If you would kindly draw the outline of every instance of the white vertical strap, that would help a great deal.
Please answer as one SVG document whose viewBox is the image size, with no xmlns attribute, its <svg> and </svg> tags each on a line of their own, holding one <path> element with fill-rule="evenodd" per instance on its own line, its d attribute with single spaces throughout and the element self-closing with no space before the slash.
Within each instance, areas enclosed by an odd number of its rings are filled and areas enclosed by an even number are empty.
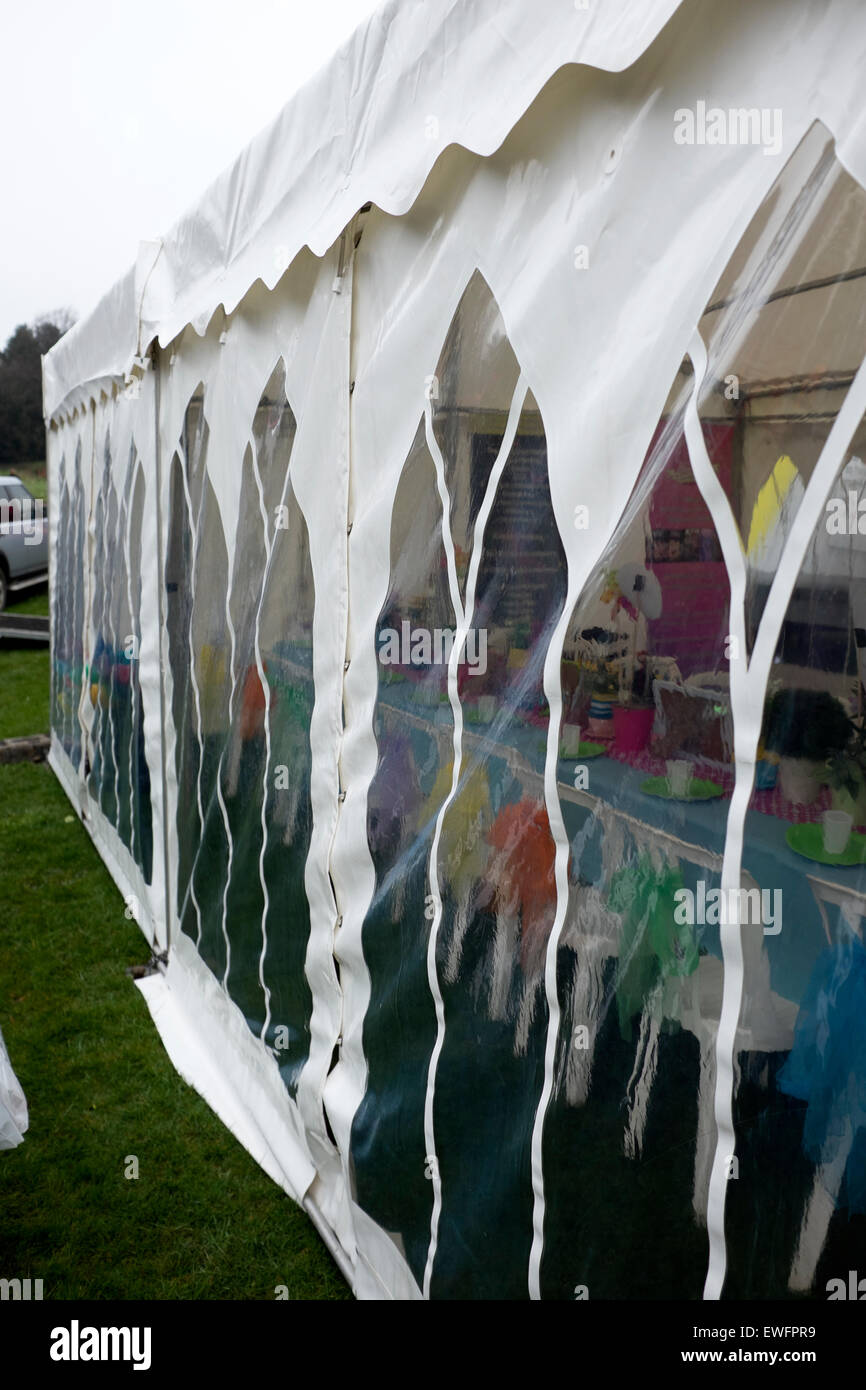
<svg viewBox="0 0 866 1390">
<path fill-rule="evenodd" d="M 826 440 L 787 537 L 758 630 L 751 660 L 747 666 L 745 639 L 746 562 L 740 534 L 727 497 L 708 457 L 697 406 L 707 367 L 707 351 L 697 330 L 689 349 L 695 371 L 694 389 L 686 411 L 685 434 L 695 480 L 714 521 L 729 576 L 731 595 L 731 634 L 738 642 L 730 664 L 731 706 L 734 732 L 735 784 L 729 809 L 722 872 L 722 890 L 739 889 L 745 819 L 749 807 L 766 688 L 777 643 L 788 605 L 813 533 L 852 438 L 866 410 L 866 365 L 861 365 Z M 736 920 L 720 928 L 724 972 L 722 1005 L 716 1044 L 715 1114 L 718 1138 L 710 1177 L 707 1214 L 709 1253 L 704 1299 L 719 1299 L 727 1270 L 724 1222 L 729 1163 L 736 1147 L 733 1120 L 733 1058 L 744 980 L 740 923 Z M 739 906 L 738 891 L 727 897 Z"/>
<path fill-rule="evenodd" d="M 104 502 L 100 488 L 100 498 L 103 502 L 103 511 L 102 520 L 103 538 L 99 550 L 101 565 L 99 574 L 95 574 L 95 564 L 96 554 L 94 554 L 94 567 L 95 586 L 98 590 L 98 595 L 93 599 L 99 612 L 92 615 L 92 623 L 97 636 L 102 634 L 103 640 L 107 629 L 106 611 L 108 603 L 108 587 L 105 576 L 105 538 L 108 532 L 106 521 Z M 104 718 L 102 681 L 100 680 L 96 703 L 91 722 L 91 734 L 94 753 L 94 767 L 91 772 L 98 770 L 99 775 L 97 783 L 95 800 L 101 805 L 101 790 L 105 775 L 105 768 L 103 756 L 103 722 Z M 92 690 L 94 672 L 91 668 L 90 677 L 90 685 Z"/>
<path fill-rule="evenodd" d="M 448 678 L 448 693 L 454 720 L 452 786 L 437 815 L 429 861 L 429 885 L 434 908 L 427 948 L 427 969 L 428 981 L 435 1008 L 437 1035 L 429 1063 L 424 1112 L 425 1158 L 433 1187 L 430 1238 L 423 1282 L 423 1296 L 429 1300 L 432 1274 L 438 1241 L 438 1228 L 442 1202 L 441 1180 L 438 1168 L 433 1114 L 437 1066 L 445 1035 L 444 1004 L 436 971 L 435 955 L 442 910 L 438 876 L 438 847 L 444 815 L 454 797 L 459 776 L 462 736 L 462 712 L 456 689 L 456 664 L 461 636 L 465 639 L 464 613 L 459 590 L 450 517 L 450 502 L 445 475 L 444 461 L 433 430 L 431 398 L 425 399 L 425 428 L 427 444 L 435 465 L 437 483 L 442 509 L 442 536 L 446 557 L 449 589 L 458 629 L 449 657 Z"/>
<path fill-rule="evenodd" d="M 77 522 L 75 553 L 78 558 L 75 573 L 75 590 L 79 589 L 78 579 L 80 574 L 80 599 L 82 607 L 78 636 L 81 640 L 81 662 L 79 696 L 76 712 L 80 743 L 78 763 L 76 769 L 79 780 L 86 785 L 84 770 L 89 738 L 89 722 L 85 712 L 85 700 L 90 698 L 89 681 L 85 679 L 85 669 L 89 675 L 92 658 L 91 627 L 92 541 L 95 456 L 96 450 L 96 410 L 95 405 L 86 415 L 90 425 L 90 486 L 85 486 L 83 466 L 75 475 L 81 495 L 80 504 L 76 509 L 76 515 L 82 512 L 86 515 L 83 537 Z"/>
<path fill-rule="evenodd" d="M 152 633 L 155 670 L 142 687 L 142 729 L 145 760 L 148 764 L 150 777 L 152 825 L 152 881 L 154 890 L 162 877 L 164 925 L 164 947 L 169 948 L 173 941 L 177 895 L 176 768 L 169 772 L 169 748 L 176 749 L 177 732 L 172 719 L 173 674 L 170 669 L 167 624 L 167 598 L 165 572 L 167 528 L 163 526 L 162 419 L 162 358 L 154 347 L 152 438 L 152 455 L 148 457 L 147 443 L 143 445 L 143 456 L 140 462 L 144 486 L 142 520 L 140 629 L 143 647 L 147 636 Z M 152 525 L 155 529 L 153 535 L 155 560 L 148 577 L 156 582 L 156 595 L 145 585 L 146 561 L 145 538 Z M 152 746 L 155 731 L 159 755 L 158 776 L 148 757 L 148 743 Z M 154 501 L 148 509 L 148 465 L 153 464 L 151 483 Z M 148 734 L 148 703 L 156 719 L 157 728 Z M 158 854 L 157 830 L 161 828 L 162 856 Z M 175 824 L 170 823 L 172 801 L 175 805 Z M 171 498 L 166 487 L 166 511 Z M 145 693 L 148 685 L 152 694 L 149 702 Z M 144 431 L 143 438 L 149 442 L 149 433 Z"/>
<path fill-rule="evenodd" d="M 438 1240 L 438 1227 L 441 1210 L 441 1180 L 438 1169 L 433 1118 L 436 1074 L 445 1036 L 444 1002 L 440 990 L 436 965 L 436 949 L 442 914 L 442 906 L 438 877 L 438 850 L 444 818 L 456 796 L 461 773 L 463 720 L 457 685 L 457 669 L 474 615 L 475 589 L 482 551 L 485 527 L 493 505 L 501 476 L 515 437 L 528 388 L 522 372 L 516 384 L 501 445 L 488 480 L 484 498 L 475 523 L 466 589 L 465 610 L 460 598 L 450 517 L 450 502 L 445 475 L 444 461 L 433 431 L 431 398 L 425 399 L 425 428 L 427 444 L 435 464 L 438 490 L 442 506 L 442 532 L 447 562 L 450 593 L 458 630 L 449 656 L 448 693 L 453 716 L 453 762 L 451 787 L 437 815 L 430 855 L 429 884 L 434 906 L 427 951 L 427 972 L 437 1020 L 437 1036 L 429 1063 L 424 1118 L 426 1157 L 433 1185 L 433 1203 L 430 1240 L 423 1284 L 424 1297 L 428 1299 Z"/>
<path fill-rule="evenodd" d="M 193 689 L 196 718 L 196 735 L 199 746 L 199 755 L 196 782 L 196 796 L 201 836 L 204 832 L 204 818 L 201 787 L 201 769 L 203 754 L 201 699 L 196 676 L 192 626 L 195 609 L 195 561 L 198 545 L 197 539 L 198 519 L 193 517 L 193 510 L 187 475 L 187 461 L 184 449 L 179 445 L 176 451 L 179 463 L 188 523 L 191 535 L 190 598 L 189 620 L 187 627 L 187 649 L 189 656 L 190 681 Z M 195 860 L 192 861 L 186 892 L 192 900 L 196 915 L 197 925 L 196 947 L 200 948 L 202 936 L 202 917 L 195 891 L 194 880 Z M 180 929 L 185 904 L 178 904 L 178 924 Z M 169 475 L 169 504 L 171 500 L 171 469 Z"/>
<path fill-rule="evenodd" d="M 727 901 L 739 904 L 739 894 L 726 892 L 730 888 L 739 889 L 744 826 L 754 778 L 754 762 L 761 719 L 759 705 L 756 727 L 750 719 L 750 690 L 746 663 L 745 622 L 746 561 L 739 531 L 726 494 L 708 456 L 697 404 L 707 368 L 707 351 L 700 335 L 696 330 L 689 348 L 695 374 L 692 394 L 686 408 L 685 435 L 694 477 L 717 531 L 728 574 L 730 590 L 730 633 L 736 642 L 729 664 L 735 767 L 735 781 L 728 817 L 720 885 Z M 719 927 L 723 964 L 723 995 L 715 1047 L 716 1065 L 714 1108 L 717 1136 L 708 1189 L 707 1220 L 709 1251 L 704 1299 L 719 1299 L 726 1271 L 726 1247 L 724 1226 L 729 1160 L 736 1146 L 733 1119 L 733 1052 L 742 999 L 744 977 L 739 911 Z"/>
<path fill-rule="evenodd" d="M 425 397 L 425 432 L 427 445 L 434 462 L 437 486 L 442 509 L 442 538 L 446 556 L 447 571 L 450 595 L 458 627 L 464 627 L 464 613 L 456 567 L 455 552 L 450 520 L 451 502 L 445 474 L 445 463 L 434 432 L 432 418 L 432 396 L 428 393 Z"/>
<path fill-rule="evenodd" d="M 545 1118 L 554 1087 L 556 1055 L 561 1023 L 561 1013 L 557 983 L 557 953 L 569 903 L 568 865 L 570 845 L 562 813 L 558 789 L 559 734 L 562 710 L 561 678 L 560 674 L 562 646 L 573 614 L 566 601 L 551 640 L 546 658 L 544 686 L 549 708 L 544 784 L 544 795 L 550 829 L 555 845 L 554 874 L 556 897 L 555 915 L 546 946 L 544 983 L 548 1012 L 543 1081 L 534 1119 L 531 1143 L 531 1174 L 533 1193 L 533 1234 L 528 1267 L 528 1289 L 530 1300 L 541 1299 L 540 1268 L 543 1250 L 546 1201 L 543 1166 L 543 1139 Z M 572 1059 L 566 1056 L 566 1067 Z"/>
<path fill-rule="evenodd" d="M 264 977 L 264 966 L 268 948 L 267 926 L 270 902 L 264 865 L 268 838 L 267 811 L 271 757 L 270 688 L 263 664 L 260 643 L 260 623 L 276 534 L 269 538 L 268 518 L 255 440 L 252 432 L 249 439 L 254 479 L 257 491 L 265 552 L 265 558 L 260 578 L 259 593 L 254 622 L 254 653 L 257 672 L 263 691 L 265 704 L 264 715 L 265 750 L 260 817 L 262 839 L 258 863 L 259 880 L 263 896 L 261 927 L 262 940 L 258 970 L 258 977 L 264 1000 L 264 1014 L 260 1037 L 264 1044 L 271 1019 L 271 994 Z M 284 496 L 289 473 L 288 459 L 283 489 Z"/>
<path fill-rule="evenodd" d="M 222 901 L 221 928 L 226 950 L 226 960 L 222 983 L 227 992 L 231 963 L 231 945 L 227 927 L 228 905 L 228 894 L 232 875 L 234 847 L 229 818 L 222 787 L 223 766 L 226 752 L 233 725 L 235 697 L 239 677 L 235 667 L 238 644 L 231 613 L 232 582 L 233 576 L 230 571 L 227 576 L 224 608 L 226 621 L 230 636 L 230 665 L 231 679 L 227 720 L 227 736 L 223 742 L 216 772 L 216 792 L 228 845 L 228 859 Z"/>
<path fill-rule="evenodd" d="M 110 642 L 110 662 L 108 684 L 108 714 L 109 742 L 113 774 L 115 829 L 118 830 L 120 813 L 120 768 L 118 758 L 118 736 L 115 715 L 117 676 L 117 655 L 119 634 L 115 629 L 115 614 L 120 617 L 117 593 L 117 563 L 119 546 L 115 544 L 112 567 L 104 580 L 108 592 L 107 615 L 107 626 Z M 127 520 L 123 499 L 114 484 L 113 478 L 109 475 L 109 490 L 114 492 L 117 509 L 116 535 L 121 538 L 124 534 Z"/>
<path fill-rule="evenodd" d="M 131 539 L 136 483 L 136 454 L 133 448 L 130 452 L 126 492 L 128 496 L 127 524 L 123 533 L 123 539 L 128 609 L 134 642 L 134 653 L 130 661 L 129 684 L 129 725 L 128 770 L 130 851 L 138 863 L 136 829 L 134 751 L 137 746 L 137 724 L 140 645 L 139 624 L 133 598 Z"/>
</svg>

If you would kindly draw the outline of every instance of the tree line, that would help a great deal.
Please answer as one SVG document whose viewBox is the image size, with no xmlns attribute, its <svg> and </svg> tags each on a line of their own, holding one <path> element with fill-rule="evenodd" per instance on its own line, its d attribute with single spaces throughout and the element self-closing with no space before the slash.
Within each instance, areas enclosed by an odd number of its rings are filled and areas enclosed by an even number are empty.
<svg viewBox="0 0 866 1390">
<path fill-rule="evenodd" d="M 18 325 L 0 352 L 0 469 L 12 465 L 41 461 L 45 456 L 45 428 L 43 416 L 41 358 L 73 324 L 74 316 L 65 308 L 42 316 L 29 325 Z"/>
</svg>

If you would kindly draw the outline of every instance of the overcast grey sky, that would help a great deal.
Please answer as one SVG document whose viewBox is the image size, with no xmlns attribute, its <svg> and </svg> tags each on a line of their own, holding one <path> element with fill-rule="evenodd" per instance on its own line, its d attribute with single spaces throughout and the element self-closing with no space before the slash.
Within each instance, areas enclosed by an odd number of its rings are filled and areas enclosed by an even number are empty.
<svg viewBox="0 0 866 1390">
<path fill-rule="evenodd" d="M 0 347 L 17 325 L 63 305 L 82 317 L 135 259 L 138 241 L 160 235 L 377 5 L 378 0 L 152 0 L 138 7 L 116 0 L 33 0 L 17 5 L 3 4 L 0 62 L 0 220 L 3 254 L 0 264 Z"/>
</svg>

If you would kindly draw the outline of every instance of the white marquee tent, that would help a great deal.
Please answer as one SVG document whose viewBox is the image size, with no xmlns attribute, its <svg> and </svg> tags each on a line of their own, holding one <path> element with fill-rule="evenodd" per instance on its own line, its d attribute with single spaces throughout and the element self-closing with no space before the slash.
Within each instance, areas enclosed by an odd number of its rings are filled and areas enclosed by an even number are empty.
<svg viewBox="0 0 866 1390">
<path fill-rule="evenodd" d="M 154 951 L 153 971 L 139 983 L 172 1060 L 267 1171 L 312 1216 L 359 1298 L 824 1297 L 824 1279 L 854 1267 L 866 1201 L 866 885 L 855 793 L 846 849 L 826 849 L 820 816 L 845 790 L 820 783 L 829 754 L 856 771 L 866 624 L 858 509 L 866 441 L 866 13 L 856 0 L 535 0 L 389 0 L 182 218 L 46 357 L 52 626 L 52 765 Z M 855 523 L 831 535 L 825 520 L 833 496 Z M 720 887 L 737 909 L 708 910 Z"/>
</svg>

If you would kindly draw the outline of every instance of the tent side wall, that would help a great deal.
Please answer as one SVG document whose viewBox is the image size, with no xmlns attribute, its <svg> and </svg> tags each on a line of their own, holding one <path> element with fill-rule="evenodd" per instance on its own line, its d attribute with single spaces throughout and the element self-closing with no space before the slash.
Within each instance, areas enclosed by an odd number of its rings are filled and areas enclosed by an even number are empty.
<svg viewBox="0 0 866 1390">
<path fill-rule="evenodd" d="M 99 406 L 79 407 L 48 431 L 49 517 L 51 547 L 50 596 L 52 619 L 52 731 L 51 764 L 88 827 L 125 899 L 124 915 L 137 921 L 157 952 L 167 948 L 161 758 L 162 736 L 158 648 L 158 587 L 154 451 L 154 386 L 152 378 L 122 395 L 102 396 Z"/>
<path fill-rule="evenodd" d="M 52 764 L 158 958 L 141 988 L 172 1059 L 277 1182 L 311 1213 L 360 1297 L 765 1297 L 817 1291 L 821 1251 L 845 1263 L 858 1204 L 858 1129 L 842 1098 L 855 1043 L 839 1043 L 831 1113 L 818 1115 L 783 1069 L 827 964 L 821 949 L 843 954 L 856 981 L 861 870 L 819 885 L 783 839 L 788 802 L 757 799 L 756 767 L 769 681 L 857 697 L 857 657 L 827 633 L 822 523 L 828 496 L 845 494 L 864 434 L 863 328 L 857 276 L 866 260 L 856 53 L 866 46 L 862 17 L 840 0 L 815 23 L 805 52 L 791 7 L 684 5 L 625 71 L 557 66 L 502 138 L 448 143 L 418 189 L 394 211 L 363 205 L 316 256 L 285 209 L 263 225 L 295 250 L 277 281 L 262 240 L 222 249 L 231 268 L 175 285 L 151 247 L 134 276 L 149 304 L 117 339 L 126 381 L 83 326 L 69 352 L 94 378 L 70 383 L 70 361 L 48 359 L 52 641 Z M 785 116 L 781 144 L 677 141 L 678 112 L 706 92 L 723 112 L 753 106 Z M 799 905 L 784 925 L 675 921 L 675 895 L 747 888 Z M 655 761 L 646 747 L 586 743 L 617 697 L 628 707 L 640 671 L 655 677 Z M 646 782 L 685 755 L 715 791 L 686 813 Z M 839 632 L 864 605 L 854 542 L 840 559 Z M 751 1204 L 729 1180 L 736 1155 L 752 1159 Z M 787 1207 L 768 1176 L 776 1162 L 793 1174 Z M 130 296 L 118 292 L 96 317 L 96 339 Z M 635 1232 L 658 1253 L 652 1269 L 634 1267 Z M 841 1114 L 851 1132 L 843 1153 L 831 1142 Z"/>
</svg>

